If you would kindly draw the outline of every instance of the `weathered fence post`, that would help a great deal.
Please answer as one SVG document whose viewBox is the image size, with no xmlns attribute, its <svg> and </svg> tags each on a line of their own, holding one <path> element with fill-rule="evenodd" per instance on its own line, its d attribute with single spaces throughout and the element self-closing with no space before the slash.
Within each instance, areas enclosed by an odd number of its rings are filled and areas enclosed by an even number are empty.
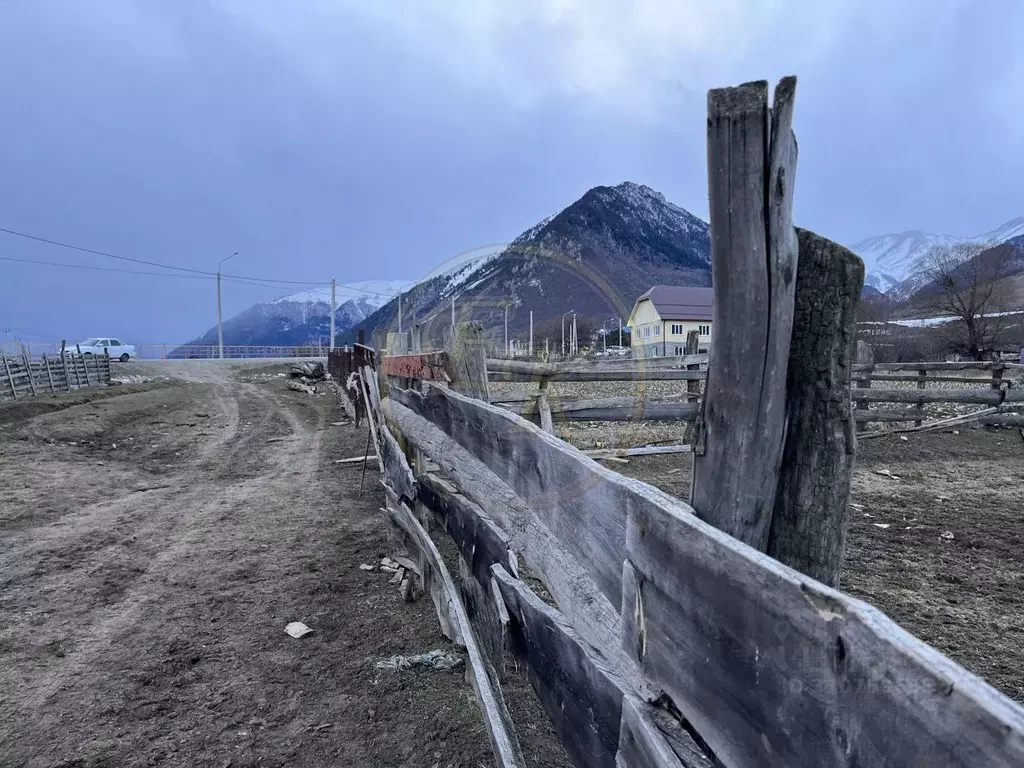
<svg viewBox="0 0 1024 768">
<path fill-rule="evenodd" d="M 927 369 L 922 369 L 918 371 L 917 389 L 923 390 L 926 388 L 927 376 Z M 917 410 L 921 415 L 923 417 L 924 413 L 924 403 L 923 400 L 917 404 Z M 920 427 L 923 423 L 923 418 L 917 420 L 913 423 L 915 427 Z"/>
<path fill-rule="evenodd" d="M 76 345 L 76 349 L 78 352 L 80 361 L 81 361 L 83 370 L 84 370 L 86 382 L 86 387 L 91 387 L 91 382 L 89 377 L 89 373 L 86 361 L 84 356 L 81 352 L 80 345 Z M 76 367 L 76 379 L 78 378 L 77 369 Z M 79 385 L 80 385 L 80 380 L 78 381 Z"/>
<path fill-rule="evenodd" d="M 776 87 L 773 107 L 769 109 L 766 81 L 708 91 L 708 170 L 714 289 L 713 326 L 715 333 L 695 447 L 691 504 L 700 518 L 762 551 L 766 548 L 784 441 L 786 417 L 786 387 L 797 263 L 797 242 L 791 218 L 797 147 L 791 128 L 796 78 L 786 77 Z"/>
<path fill-rule="evenodd" d="M 52 394 L 56 392 L 55 388 L 50 363 L 45 353 L 42 356 L 42 362 L 46 369 L 50 392 Z"/>
<path fill-rule="evenodd" d="M 449 356 L 454 378 L 452 389 L 465 395 L 489 402 L 489 396 L 486 366 L 486 346 L 484 341 L 482 324 L 476 321 L 456 323 Z"/>
<path fill-rule="evenodd" d="M 874 362 L 874 355 L 872 346 L 867 342 L 859 339 L 856 344 L 856 364 L 861 365 L 872 366 L 866 370 L 858 371 L 857 381 L 856 385 L 858 389 L 866 389 L 870 388 L 872 383 L 871 374 L 873 370 Z M 861 410 L 866 410 L 869 406 L 868 401 L 858 401 L 857 408 Z"/>
<path fill-rule="evenodd" d="M 856 428 L 850 394 L 852 360 L 855 346 L 856 310 L 865 274 L 862 260 L 840 245 L 802 229 L 798 231 L 799 250 L 793 330 L 787 381 L 787 418 L 786 437 L 767 549 L 768 554 L 793 568 L 831 586 L 837 586 L 845 549 L 851 479 L 855 454 Z"/>
<path fill-rule="evenodd" d="M 12 373 L 9 366 L 7 355 L 0 355 L 3 361 L 7 379 L 10 387 L 12 398 L 16 400 L 18 396 Z"/>
<path fill-rule="evenodd" d="M 27 352 L 23 349 L 22 355 L 23 363 L 29 381 L 30 389 L 32 396 L 36 396 L 37 392 L 35 378 L 32 371 L 31 361 Z"/>
<path fill-rule="evenodd" d="M 699 331 L 693 330 L 688 332 L 684 351 L 686 355 L 694 355 L 698 354 L 699 348 Z M 699 399 L 700 389 L 700 382 L 696 380 L 688 380 L 686 386 L 688 402 L 695 402 Z M 700 370 L 700 364 L 688 364 L 687 370 Z"/>
</svg>

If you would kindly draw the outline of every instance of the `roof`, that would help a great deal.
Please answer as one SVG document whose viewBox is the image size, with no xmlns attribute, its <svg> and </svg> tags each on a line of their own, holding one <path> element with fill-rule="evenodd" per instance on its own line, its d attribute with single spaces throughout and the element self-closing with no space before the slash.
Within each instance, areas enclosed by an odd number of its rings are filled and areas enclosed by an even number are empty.
<svg viewBox="0 0 1024 768">
<path fill-rule="evenodd" d="M 637 303 L 648 298 L 663 320 L 712 320 L 713 289 L 709 287 L 681 286 L 654 286 L 637 298 Z"/>
</svg>

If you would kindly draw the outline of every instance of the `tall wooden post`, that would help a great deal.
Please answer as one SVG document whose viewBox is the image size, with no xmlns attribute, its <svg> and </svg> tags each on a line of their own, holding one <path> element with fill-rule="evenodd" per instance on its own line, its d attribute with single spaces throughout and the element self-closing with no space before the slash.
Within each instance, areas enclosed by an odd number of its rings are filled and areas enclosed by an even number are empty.
<svg viewBox="0 0 1024 768">
<path fill-rule="evenodd" d="M 708 171 L 714 289 L 713 326 L 716 330 L 694 452 L 692 504 L 699 517 L 764 552 L 767 543 L 785 435 L 786 411 L 785 402 L 797 261 L 797 241 L 791 218 L 797 149 L 791 128 L 796 79 L 788 76 L 777 85 L 773 108 L 768 107 L 768 84 L 762 81 L 708 92 Z"/>
<path fill-rule="evenodd" d="M 856 334 L 856 312 L 865 274 L 862 259 L 841 246 L 806 230 L 798 230 L 799 252 L 793 330 L 788 367 L 786 436 L 775 503 L 772 511 L 768 555 L 828 585 L 837 586 L 845 550 L 851 481 L 856 442 L 851 393 L 851 376 Z"/>
<path fill-rule="evenodd" d="M 698 354 L 699 348 L 699 330 L 692 330 L 688 332 L 684 351 L 686 355 L 694 355 Z M 686 385 L 688 402 L 695 402 L 699 399 L 700 387 L 700 382 L 695 380 L 688 380 Z M 699 370 L 699 364 L 691 364 L 687 365 L 687 370 Z"/>
<path fill-rule="evenodd" d="M 454 378 L 452 389 L 468 396 L 489 402 L 489 396 L 486 367 L 486 346 L 484 341 L 482 324 L 476 321 L 457 323 L 449 355 Z"/>
</svg>

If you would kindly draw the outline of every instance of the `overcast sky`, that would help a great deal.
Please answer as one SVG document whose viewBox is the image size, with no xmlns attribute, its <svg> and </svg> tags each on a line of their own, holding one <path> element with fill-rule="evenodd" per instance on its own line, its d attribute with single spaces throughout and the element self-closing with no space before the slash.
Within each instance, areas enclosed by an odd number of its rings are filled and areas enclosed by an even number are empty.
<svg viewBox="0 0 1024 768">
<path fill-rule="evenodd" d="M 847 244 L 874 234 L 913 229 L 972 235 L 1024 214 L 1024 4 L 1018 0 L 930 0 L 878 3 L 855 0 L 392 0 L 0 0 L 0 227 L 139 259 L 213 272 L 219 259 L 238 250 L 225 272 L 282 280 L 340 282 L 419 277 L 460 251 L 507 240 L 596 185 L 631 180 L 647 184 L 706 219 L 705 92 L 710 87 L 798 74 L 795 127 L 800 145 L 796 222 Z M 182 341 L 215 324 L 213 281 L 60 268 L 0 261 L 0 327 L 24 338 L 55 339 L 107 333 L 145 342 Z M 118 268 L 152 269 L 0 234 L 0 256 Z M 226 316 L 287 290 L 225 283 Z"/>
</svg>

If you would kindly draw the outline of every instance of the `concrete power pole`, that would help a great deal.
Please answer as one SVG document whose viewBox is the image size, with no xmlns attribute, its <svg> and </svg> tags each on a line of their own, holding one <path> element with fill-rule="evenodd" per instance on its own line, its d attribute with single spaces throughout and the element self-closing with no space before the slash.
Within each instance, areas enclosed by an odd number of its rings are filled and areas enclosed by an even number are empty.
<svg viewBox="0 0 1024 768">
<path fill-rule="evenodd" d="M 511 357 L 510 352 L 508 332 L 508 312 L 509 304 L 506 303 L 504 309 L 504 335 L 505 357 Z"/>
<path fill-rule="evenodd" d="M 335 347 L 335 324 L 336 302 L 336 280 L 332 277 L 331 284 L 331 300 L 330 323 L 330 335 L 329 350 L 333 351 Z"/>
<path fill-rule="evenodd" d="M 532 360 L 533 354 L 533 311 L 531 310 L 529 314 L 529 338 L 528 355 Z"/>
<path fill-rule="evenodd" d="M 577 327 L 576 316 L 577 315 L 573 314 L 572 321 L 572 354 L 574 355 L 578 354 L 578 344 Z"/>
<path fill-rule="evenodd" d="M 401 291 L 398 295 L 398 333 L 401 334 L 402 332 L 402 295 Z"/>
<path fill-rule="evenodd" d="M 456 323 L 455 316 L 455 300 L 453 295 L 451 302 L 451 323 L 453 331 L 453 340 L 454 338 L 454 331 Z"/>
<path fill-rule="evenodd" d="M 218 262 L 216 277 L 217 299 L 218 347 L 219 359 L 224 359 L 223 344 L 222 311 L 221 288 L 221 274 L 220 269 L 223 263 L 237 255 L 238 251 L 228 256 Z"/>
</svg>

